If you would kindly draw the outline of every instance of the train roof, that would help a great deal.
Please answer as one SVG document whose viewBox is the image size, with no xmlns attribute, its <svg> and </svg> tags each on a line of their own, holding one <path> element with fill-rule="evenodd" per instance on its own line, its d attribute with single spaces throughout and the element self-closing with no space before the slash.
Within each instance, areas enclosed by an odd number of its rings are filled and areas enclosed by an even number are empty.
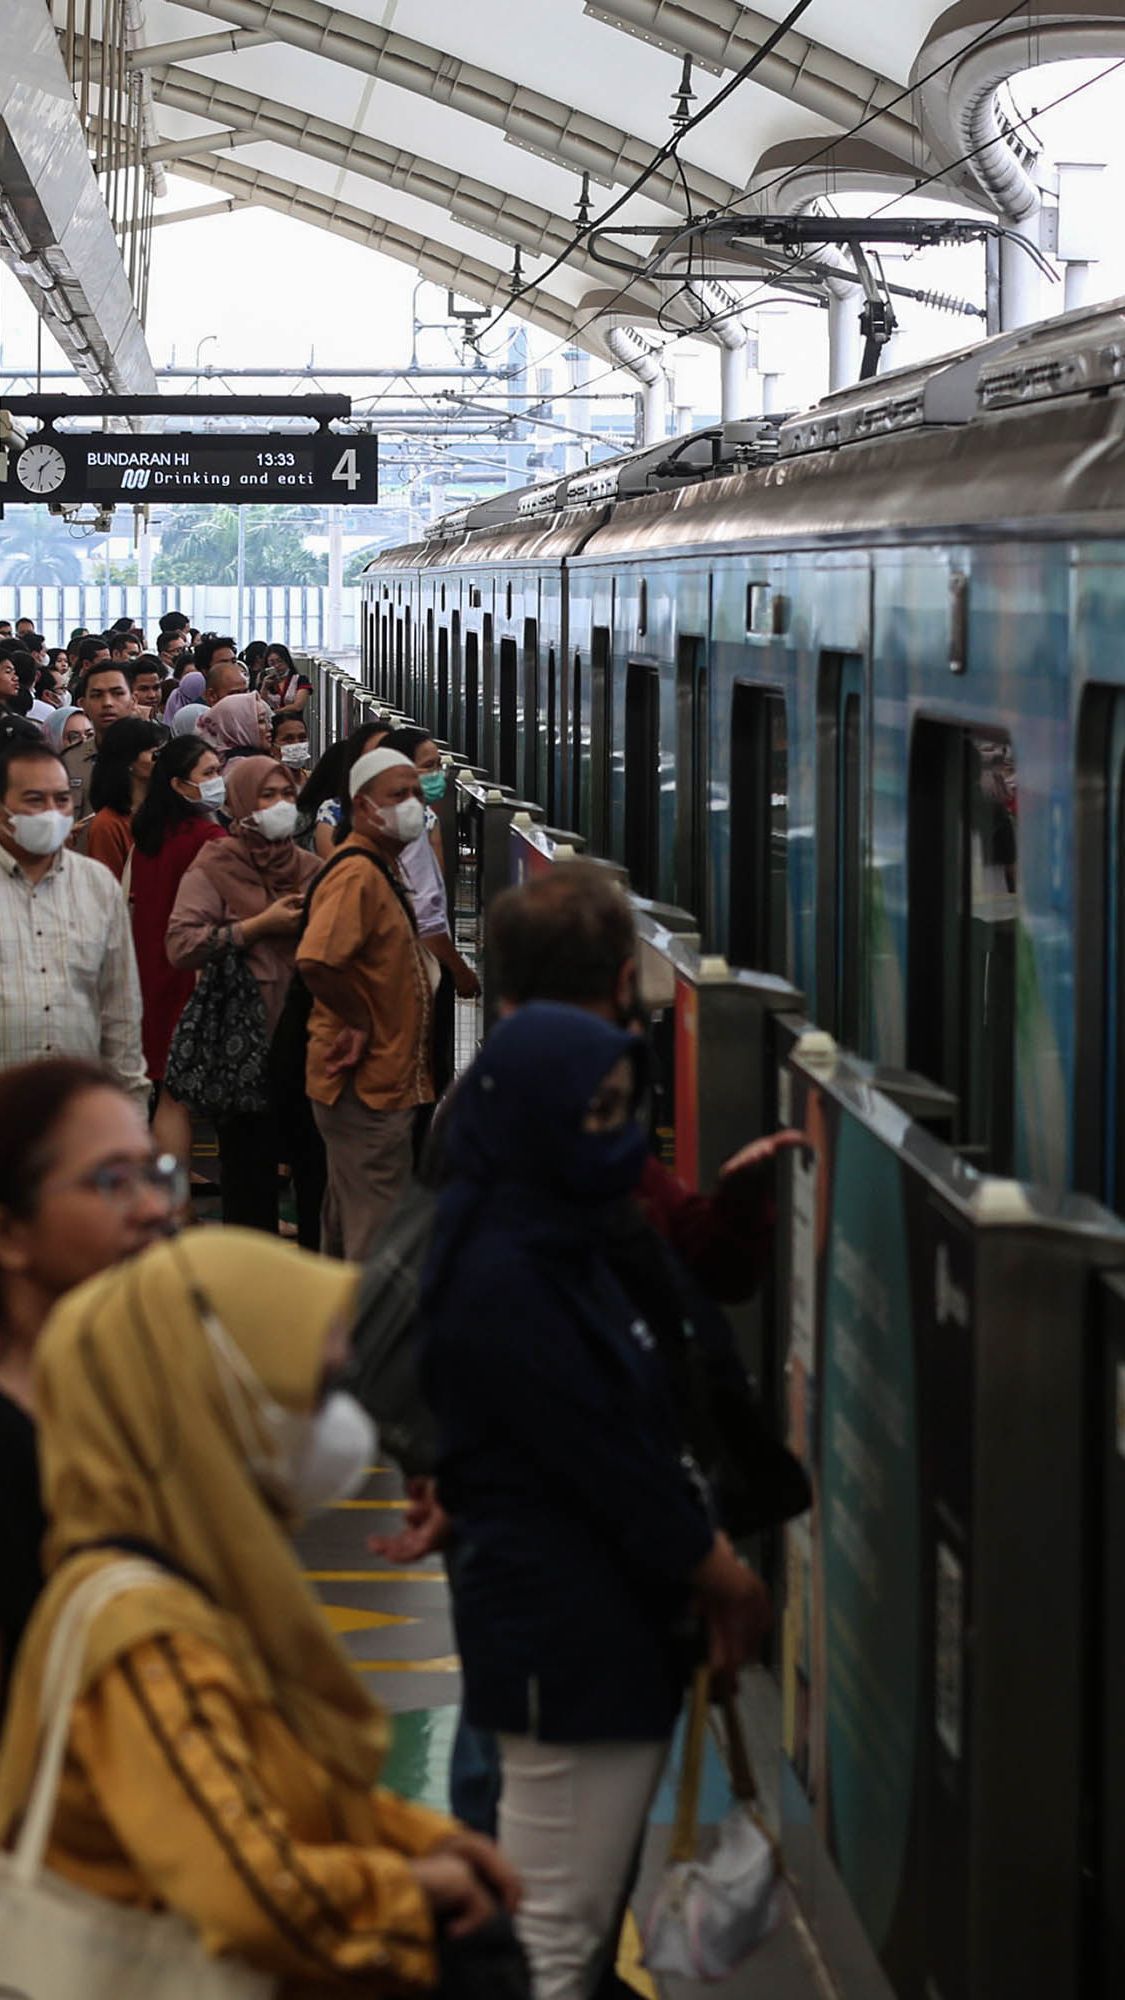
<svg viewBox="0 0 1125 2000">
<path fill-rule="evenodd" d="M 366 571 L 604 554 L 613 549 L 743 541 L 748 534 L 813 537 L 896 532 L 1074 514 L 1074 453 L 1081 436 L 1088 451 L 1100 442 L 1120 453 L 1123 410 L 1105 411 L 1101 398 L 1125 384 L 1125 298 L 986 340 L 836 392 L 800 416 L 714 426 L 459 510 L 434 524 L 424 543 L 376 557 Z M 1096 522 L 1123 505 L 1116 479 L 1100 478 L 1096 454 L 1082 468 L 1085 509 Z M 839 492 L 825 474 L 835 462 L 847 471 Z M 1014 450 L 1019 452 L 1019 482 L 1012 477 Z M 1068 405 L 1065 423 L 1057 420 L 1060 399 Z"/>
</svg>

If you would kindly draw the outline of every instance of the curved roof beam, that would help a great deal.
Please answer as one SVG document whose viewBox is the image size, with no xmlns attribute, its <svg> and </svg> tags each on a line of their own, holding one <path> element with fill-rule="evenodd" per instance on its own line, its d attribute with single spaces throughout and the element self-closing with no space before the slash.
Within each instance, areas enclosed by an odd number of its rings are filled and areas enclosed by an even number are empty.
<svg viewBox="0 0 1125 2000">
<path fill-rule="evenodd" d="M 226 20 L 319 55 L 459 111 L 501 130 L 510 143 L 610 186 L 630 183 L 649 166 L 654 149 L 646 142 L 598 119 L 433 47 L 397 34 L 319 0 L 178 0 L 193 11 Z M 685 162 L 686 195 L 674 162 L 664 161 L 645 184 L 647 195 L 682 214 L 694 206 L 721 206 L 739 192 L 730 183 Z"/>
<path fill-rule="evenodd" d="M 901 96 L 901 90 L 889 79 L 793 30 L 762 60 L 753 77 L 754 83 L 783 95 L 806 110 L 847 128 L 878 112 L 866 132 L 891 153 L 920 169 L 926 160 L 926 146 L 905 102 L 881 112 L 880 107 Z M 585 0 L 585 14 L 677 55 L 687 54 L 715 73 L 741 68 L 776 28 L 777 21 L 732 0 Z"/>
<path fill-rule="evenodd" d="M 911 190 L 918 176 L 905 170 L 903 162 L 865 137 L 842 139 L 826 150 L 815 138 L 788 140 L 767 150 L 762 156 L 748 190 L 747 211 L 799 213 L 818 197 L 853 191 L 898 195 Z"/>
<path fill-rule="evenodd" d="M 950 177 L 969 198 L 979 203 L 982 197 L 1009 222 L 1020 222 L 1040 204 L 1040 190 L 1019 146 L 1006 138 L 995 101 L 996 90 L 1005 81 L 1032 66 L 1081 57 L 1125 54 L 1125 27 L 1119 6 L 1091 4 L 1091 0 L 1051 0 L 1048 12 L 1033 1 L 970 51 L 960 54 L 994 19 L 994 0 L 961 0 L 936 21 L 917 56 L 913 73 L 920 76 L 941 63 L 941 74 L 920 89 L 926 125 L 939 160 L 955 163 L 971 151 L 974 157 L 963 165 L 950 165 Z"/>
<path fill-rule="evenodd" d="M 604 272 L 580 243 L 572 249 L 574 225 L 543 207 L 337 123 L 187 69 L 173 66 L 152 71 L 153 94 L 157 103 L 234 129 L 230 133 L 169 142 L 156 148 L 156 156 L 169 161 L 252 143 L 277 143 L 431 204 L 459 224 L 536 257 L 553 258 L 567 252 L 567 265 L 597 277 Z M 639 260 L 623 249 L 620 256 L 637 270 L 637 303 L 647 308 L 660 303 L 662 292 L 642 281 Z"/>
<path fill-rule="evenodd" d="M 491 265 L 331 196 L 229 160 L 205 155 L 186 159 L 175 168 L 177 176 L 213 186 L 241 205 L 262 206 L 303 221 L 413 266 L 422 276 L 491 308 L 508 300 L 510 276 Z M 509 309 L 558 337 L 572 338 L 580 314 L 564 300 L 530 283 Z"/>
</svg>

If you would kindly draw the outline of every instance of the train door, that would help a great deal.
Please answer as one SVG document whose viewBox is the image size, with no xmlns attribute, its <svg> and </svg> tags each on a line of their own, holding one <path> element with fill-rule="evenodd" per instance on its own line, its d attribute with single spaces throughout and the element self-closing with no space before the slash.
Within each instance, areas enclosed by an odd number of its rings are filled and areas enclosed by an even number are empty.
<svg viewBox="0 0 1125 2000">
<path fill-rule="evenodd" d="M 789 977 L 790 949 L 788 877 L 789 803 L 788 766 L 788 722 L 785 697 L 780 690 L 737 681 L 732 692 L 731 744 L 729 957 L 734 964 Z"/>
<path fill-rule="evenodd" d="M 654 897 L 659 879 L 660 730 L 660 678 L 657 666 L 635 661 L 628 664 L 626 673 L 624 859 L 634 891 L 644 897 Z"/>
<path fill-rule="evenodd" d="M 548 646 L 546 685 L 546 729 L 547 775 L 545 805 L 548 823 L 553 825 L 557 823 L 559 778 L 559 753 L 558 740 L 559 718 L 557 656 L 555 645 Z"/>
<path fill-rule="evenodd" d="M 528 800 L 538 802 L 541 795 L 538 750 L 539 722 L 539 649 L 537 620 L 528 618 L 523 621 L 523 767 L 522 780 L 523 796 Z"/>
<path fill-rule="evenodd" d="M 586 832 L 582 779 L 583 767 L 583 665 L 581 650 L 576 648 L 573 655 L 571 679 L 571 718 L 570 741 L 568 818 L 576 830 Z"/>
<path fill-rule="evenodd" d="M 863 715 L 863 661 L 860 655 L 826 652 L 821 658 L 818 687 L 817 742 L 817 891 L 816 1020 L 852 1052 L 865 1053 L 863 1000 L 865 978 L 864 915 L 865 733 Z"/>
<path fill-rule="evenodd" d="M 415 713 L 416 721 L 425 726 L 431 702 L 435 670 L 435 615 L 432 603 L 426 611 L 426 641 L 422 680 L 419 692 L 419 699 Z"/>
<path fill-rule="evenodd" d="M 708 685 L 705 641 L 701 636 L 680 634 L 677 639 L 676 678 L 676 778 L 675 903 L 696 915 L 703 938 L 708 938 L 709 882 L 707 833 L 709 745 Z"/>
<path fill-rule="evenodd" d="M 1015 1140 L 1015 1060 L 1017 1001 L 1017 784 L 1010 740 L 992 725 L 983 728 L 919 719 L 914 727 L 909 768 L 908 870 L 908 1060 L 912 1067 L 957 1095 L 956 1146 L 990 1171 L 1003 1174 L 1012 1172 Z"/>
<path fill-rule="evenodd" d="M 496 727 L 496 674 L 493 613 L 485 612 L 482 618 L 482 691 L 480 737 L 480 762 L 490 777 L 495 776 L 497 765 Z"/>
<path fill-rule="evenodd" d="M 432 713 L 434 718 L 430 724 L 438 738 L 443 741 L 448 741 L 449 733 L 450 684 L 449 631 L 443 624 L 438 633 L 437 677 L 436 700 Z"/>
<path fill-rule="evenodd" d="M 1074 1124 L 1075 1184 L 1125 1215 L 1125 831 L 1125 690 L 1091 685 L 1084 692 L 1078 728 L 1078 780 L 1076 790 L 1076 930 L 1075 953 L 1077 1033 Z"/>
<path fill-rule="evenodd" d="M 479 710 L 480 700 L 479 673 L 479 642 L 477 633 L 469 630 L 465 637 L 464 702 L 464 729 L 463 742 L 464 754 L 471 765 L 478 765 L 480 753 Z"/>
<path fill-rule="evenodd" d="M 463 740 L 462 727 L 462 695 L 463 681 L 461 623 L 461 614 L 457 608 L 451 612 L 451 641 L 450 690 L 448 704 L 448 727 L 445 733 L 445 740 L 458 744 Z"/>
<path fill-rule="evenodd" d="M 516 641 L 510 637 L 502 637 L 500 643 L 499 680 L 499 745 L 498 772 L 500 784 L 516 789 L 518 781 L 517 681 L 518 677 L 518 655 Z"/>
<path fill-rule="evenodd" d="M 610 771 L 612 736 L 611 635 L 609 628 L 595 626 L 592 631 L 590 677 L 590 717 L 589 772 L 590 798 L 589 827 L 591 845 L 596 853 L 604 855 L 608 852 L 610 831 Z"/>
</svg>

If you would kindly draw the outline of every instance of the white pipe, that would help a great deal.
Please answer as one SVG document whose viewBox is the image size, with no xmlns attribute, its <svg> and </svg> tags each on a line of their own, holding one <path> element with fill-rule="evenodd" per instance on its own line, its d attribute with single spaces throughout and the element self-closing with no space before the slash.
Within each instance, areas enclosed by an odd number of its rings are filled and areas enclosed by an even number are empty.
<svg viewBox="0 0 1125 2000">
<path fill-rule="evenodd" d="M 828 289 L 829 393 L 846 388 L 859 381 L 862 361 L 862 344 L 860 328 L 860 308 L 862 295 L 856 286 L 838 286 L 829 282 Z"/>
<path fill-rule="evenodd" d="M 642 386 L 643 412 L 643 443 L 648 446 L 667 435 L 668 397 L 668 377 L 662 361 L 648 348 L 632 328 L 612 327 L 606 330 L 606 345 L 616 361 L 639 380 Z"/>
</svg>

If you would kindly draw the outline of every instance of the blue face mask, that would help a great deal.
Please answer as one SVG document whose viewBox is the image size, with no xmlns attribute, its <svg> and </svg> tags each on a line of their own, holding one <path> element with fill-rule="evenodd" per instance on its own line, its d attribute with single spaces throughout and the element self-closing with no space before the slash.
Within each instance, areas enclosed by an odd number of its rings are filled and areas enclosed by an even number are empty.
<svg viewBox="0 0 1125 2000">
<path fill-rule="evenodd" d="M 579 1134 L 559 1149 L 555 1164 L 556 1181 L 573 1200 L 596 1202 L 618 1199 L 633 1191 L 641 1177 L 648 1151 L 648 1137 L 645 1129 L 634 1117 L 623 1126 L 610 1132 Z"/>
<path fill-rule="evenodd" d="M 447 772 L 443 769 L 425 772 L 421 774 L 421 788 L 425 799 L 436 801 L 444 797 L 447 785 Z"/>
</svg>

